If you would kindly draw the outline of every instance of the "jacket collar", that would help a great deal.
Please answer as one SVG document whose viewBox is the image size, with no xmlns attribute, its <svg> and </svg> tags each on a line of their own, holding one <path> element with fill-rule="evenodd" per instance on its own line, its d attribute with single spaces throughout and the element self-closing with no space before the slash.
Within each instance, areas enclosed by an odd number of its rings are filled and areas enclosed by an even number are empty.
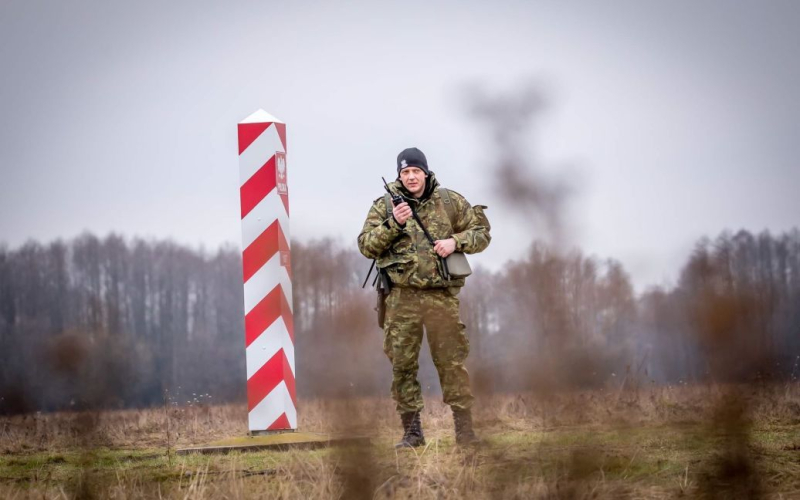
<svg viewBox="0 0 800 500">
<path fill-rule="evenodd" d="M 426 181 L 426 185 L 422 195 L 419 199 L 414 198 L 412 194 L 403 186 L 402 182 L 398 179 L 392 184 L 393 190 L 407 199 L 415 201 L 419 204 L 423 203 L 430 198 L 435 190 L 439 185 L 434 173 L 430 172 Z"/>
</svg>

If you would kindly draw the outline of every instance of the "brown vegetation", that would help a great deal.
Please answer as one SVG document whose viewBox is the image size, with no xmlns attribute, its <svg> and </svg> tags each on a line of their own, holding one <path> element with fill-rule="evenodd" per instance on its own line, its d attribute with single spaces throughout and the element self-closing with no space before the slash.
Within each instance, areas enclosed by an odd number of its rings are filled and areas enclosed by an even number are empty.
<svg viewBox="0 0 800 500">
<path fill-rule="evenodd" d="M 385 398 L 321 399 L 300 402 L 301 430 L 370 435 L 372 445 L 311 451 L 267 452 L 221 456 L 174 456 L 174 448 L 246 433 L 246 407 L 237 405 L 172 406 L 166 414 L 163 409 L 72 412 L 5 417 L 0 422 L 0 494 L 10 498 L 147 498 L 160 495 L 171 498 L 476 498 L 593 498 L 698 496 L 724 498 L 796 494 L 800 489 L 800 389 L 795 383 L 756 387 L 711 385 L 660 387 L 630 383 L 596 390 L 480 397 L 475 420 L 486 445 L 472 451 L 453 446 L 452 422 L 448 408 L 430 396 L 423 416 L 429 443 L 426 449 L 393 451 L 399 427 L 392 403 Z M 741 396 L 734 401 L 729 397 L 734 391 Z"/>
</svg>

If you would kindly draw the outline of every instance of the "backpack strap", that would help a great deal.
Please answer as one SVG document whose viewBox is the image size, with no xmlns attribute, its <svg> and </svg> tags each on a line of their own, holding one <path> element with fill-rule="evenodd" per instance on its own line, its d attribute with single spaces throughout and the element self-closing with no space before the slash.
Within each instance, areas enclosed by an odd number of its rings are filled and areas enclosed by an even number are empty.
<svg viewBox="0 0 800 500">
<path fill-rule="evenodd" d="M 384 196 L 384 203 L 385 201 L 387 219 L 391 217 L 392 217 L 392 208 L 393 206 L 392 202 L 391 197 L 389 193 L 385 193 Z"/>
<path fill-rule="evenodd" d="M 454 206 L 449 195 L 449 190 L 440 186 L 438 189 L 439 194 L 442 200 L 453 230 L 453 231 L 457 230 L 455 228 L 456 215 Z"/>
</svg>

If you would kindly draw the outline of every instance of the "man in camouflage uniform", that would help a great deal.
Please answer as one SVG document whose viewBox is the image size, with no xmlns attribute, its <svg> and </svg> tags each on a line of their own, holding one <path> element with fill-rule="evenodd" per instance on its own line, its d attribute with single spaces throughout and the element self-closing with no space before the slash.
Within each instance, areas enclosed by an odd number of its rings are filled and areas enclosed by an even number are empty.
<svg viewBox="0 0 800 500">
<path fill-rule="evenodd" d="M 471 206 L 462 195 L 450 190 L 442 191 L 433 172 L 429 171 L 425 155 L 415 147 L 400 152 L 397 161 L 398 180 L 390 184 L 390 190 L 407 200 L 395 206 L 387 195 L 374 200 L 358 239 L 359 251 L 368 258 L 376 259 L 377 267 L 391 280 L 391 291 L 385 301 L 384 350 L 392 363 L 393 371 L 392 393 L 404 426 L 404 435 L 397 447 L 424 445 L 420 416 L 423 405 L 420 385 L 417 379 L 418 361 L 424 325 L 433 360 L 439 375 L 444 402 L 452 407 L 458 444 L 473 444 L 478 441 L 473 430 L 470 410 L 474 399 L 470 389 L 468 373 L 464 365 L 469 349 L 464 324 L 460 322 L 458 293 L 465 282 L 464 278 L 445 279 L 441 261 L 455 251 L 471 254 L 483 251 L 490 242 L 490 226 L 483 211 L 485 206 Z M 412 208 L 435 241 L 432 246 L 413 217 Z"/>
</svg>

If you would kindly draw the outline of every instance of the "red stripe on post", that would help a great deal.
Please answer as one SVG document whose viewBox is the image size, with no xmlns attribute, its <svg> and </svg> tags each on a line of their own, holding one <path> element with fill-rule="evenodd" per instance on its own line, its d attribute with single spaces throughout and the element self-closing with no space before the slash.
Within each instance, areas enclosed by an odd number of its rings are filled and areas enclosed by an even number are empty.
<svg viewBox="0 0 800 500">
<path fill-rule="evenodd" d="M 288 360 L 284 354 L 283 362 L 284 380 L 291 398 L 296 409 L 297 406 L 296 393 L 295 384 L 295 380 L 294 375 L 290 366 Z"/>
<path fill-rule="evenodd" d="M 239 153 L 240 155 L 273 123 L 252 123 L 250 124 L 238 124 L 238 137 Z M 283 124 L 283 133 L 285 137 L 285 124 Z M 285 138 L 281 140 L 285 145 Z"/>
<path fill-rule="evenodd" d="M 248 408 L 249 412 L 262 401 L 283 379 L 283 359 L 286 358 L 282 348 L 254 374 L 247 380 Z"/>
<path fill-rule="evenodd" d="M 286 129 L 286 125 L 282 123 L 275 123 L 276 130 L 278 133 L 280 139 L 283 146 L 284 152 L 287 152 Z"/>
<path fill-rule="evenodd" d="M 243 279 L 245 283 L 271 258 L 280 250 L 282 232 L 278 220 L 276 220 L 243 251 Z M 285 236 L 282 240 L 285 241 Z"/>
<path fill-rule="evenodd" d="M 292 310 L 284 294 L 281 292 L 281 315 L 283 319 L 292 342 L 294 342 L 293 315 Z"/>
<path fill-rule="evenodd" d="M 283 296 L 282 287 L 278 285 L 248 313 L 245 318 L 246 348 L 255 340 L 277 319 L 281 316 L 283 305 L 287 301 Z"/>
<path fill-rule="evenodd" d="M 288 216 L 289 214 L 289 204 L 288 195 L 286 194 L 279 193 L 279 195 L 282 201 L 287 214 Z"/>
<path fill-rule="evenodd" d="M 293 279 L 291 264 L 291 254 L 289 244 L 286 238 L 282 228 L 280 228 L 279 235 L 279 250 L 283 253 L 282 258 L 283 260 L 283 255 L 286 255 L 286 260 L 285 262 L 282 260 L 282 264 L 286 269 L 287 273 L 289 276 L 290 280 Z"/>
<path fill-rule="evenodd" d="M 278 419 L 269 426 L 267 430 L 272 430 L 291 429 L 291 426 L 285 413 L 283 413 Z"/>
<path fill-rule="evenodd" d="M 276 177 L 275 156 L 273 155 L 259 170 L 242 185 L 240 189 L 241 211 L 241 217 L 243 218 L 262 200 L 276 187 Z"/>
<path fill-rule="evenodd" d="M 283 381 L 285 383 L 295 405 L 296 406 L 294 395 L 295 380 L 290 368 L 283 349 L 281 349 L 254 374 L 247 380 L 248 407 L 248 411 L 251 411 Z"/>
</svg>

